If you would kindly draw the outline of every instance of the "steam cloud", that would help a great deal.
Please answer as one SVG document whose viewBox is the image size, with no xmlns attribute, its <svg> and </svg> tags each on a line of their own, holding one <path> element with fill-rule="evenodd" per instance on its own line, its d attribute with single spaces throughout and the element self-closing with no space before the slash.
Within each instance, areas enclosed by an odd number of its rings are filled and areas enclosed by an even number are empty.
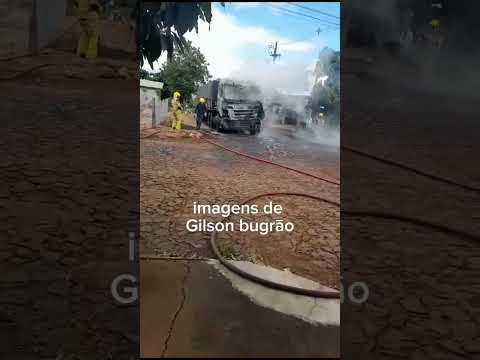
<svg viewBox="0 0 480 360">
<path fill-rule="evenodd" d="M 280 60 L 275 63 L 268 61 L 259 61 L 251 60 L 244 62 L 240 68 L 229 76 L 232 80 L 253 82 L 262 90 L 262 101 L 265 110 L 269 109 L 271 104 L 279 101 L 288 108 L 295 111 L 304 119 L 311 119 L 311 115 L 306 106 L 307 96 L 310 96 L 315 80 L 313 72 L 317 59 L 312 59 L 311 63 L 296 61 L 285 62 Z M 296 137 L 301 140 L 313 142 L 333 146 L 339 146 L 340 137 L 339 130 L 328 130 L 314 124 L 314 128 L 305 133 L 299 132 Z M 275 120 L 266 110 L 266 116 L 263 126 L 263 134 L 268 136 Z M 284 94 L 293 94 L 298 96 L 285 97 Z"/>
</svg>

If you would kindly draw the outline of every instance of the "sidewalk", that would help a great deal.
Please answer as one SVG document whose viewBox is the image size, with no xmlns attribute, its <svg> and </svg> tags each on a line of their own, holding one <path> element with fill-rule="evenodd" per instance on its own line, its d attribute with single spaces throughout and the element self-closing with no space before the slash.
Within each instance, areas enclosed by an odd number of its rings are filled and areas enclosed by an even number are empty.
<svg viewBox="0 0 480 360">
<path fill-rule="evenodd" d="M 248 285 L 252 293 L 248 296 L 236 289 L 243 286 L 248 281 L 238 278 L 214 261 L 189 261 L 141 260 L 141 309 L 141 356 L 146 357 L 159 357 L 163 355 L 167 357 L 249 357 L 270 356 L 293 357 L 338 357 L 340 344 L 339 313 L 339 300 L 324 300 L 316 301 L 312 298 L 287 294 L 255 284 Z M 299 301 L 315 305 L 306 308 L 305 314 L 309 316 L 318 311 L 317 318 L 326 318 L 330 324 L 313 324 L 294 316 L 274 310 L 268 307 L 282 308 L 282 303 L 291 309 L 294 304 L 298 310 Z M 255 298 L 261 292 L 269 294 L 268 298 L 273 302 L 269 307 L 256 305 L 249 297 Z M 334 314 L 329 317 L 325 313 L 327 309 Z"/>
</svg>

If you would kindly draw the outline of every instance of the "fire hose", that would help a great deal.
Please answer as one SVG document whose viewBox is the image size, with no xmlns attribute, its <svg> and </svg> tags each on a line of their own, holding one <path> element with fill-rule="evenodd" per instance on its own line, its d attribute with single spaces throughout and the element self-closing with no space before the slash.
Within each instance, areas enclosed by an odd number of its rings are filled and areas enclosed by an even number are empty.
<svg viewBox="0 0 480 360">
<path fill-rule="evenodd" d="M 450 179 L 433 174 L 428 173 L 422 170 L 418 169 L 387 159 L 372 155 L 360 150 L 342 145 L 340 150 L 344 150 L 360 156 L 365 157 L 393 166 L 400 168 L 404 170 L 412 172 L 416 174 L 430 179 L 435 181 L 442 182 L 446 184 L 455 186 L 473 192 L 480 193 L 480 188 L 460 183 L 460 182 Z"/>
<path fill-rule="evenodd" d="M 211 237 L 211 246 L 218 260 L 227 268 L 240 276 L 268 287 L 301 295 L 305 295 L 318 298 L 340 298 L 340 292 L 333 290 L 318 290 L 301 288 L 275 282 L 256 276 L 241 269 L 233 263 L 224 258 L 216 246 L 217 232 L 213 231 Z M 473 241 L 480 241 L 480 236 L 432 222 L 412 217 L 382 212 L 341 210 L 342 214 L 353 217 L 369 217 L 388 220 L 393 220 L 429 228 L 433 230 L 458 236 Z M 283 168 L 322 181 L 338 186 L 341 184 L 337 181 L 331 180 L 284 165 L 260 158 L 226 147 L 211 140 L 203 138 L 202 140 L 224 150 L 249 159 Z M 477 191 L 477 189 L 457 182 L 452 180 L 429 174 L 420 170 L 400 164 L 352 149 L 341 147 L 360 155 L 361 155 L 399 167 L 405 170 L 409 170 L 432 179 L 473 191 Z M 257 195 L 244 201 L 242 205 L 262 197 L 279 195 L 296 196 L 304 197 L 328 203 L 335 206 L 340 207 L 339 203 L 313 195 L 300 193 L 275 192 L 271 193 Z M 141 138 L 143 139 L 148 138 L 161 131 L 157 131 Z"/>
<path fill-rule="evenodd" d="M 265 279 L 243 270 L 225 258 L 218 249 L 216 242 L 218 236 L 216 230 L 211 233 L 210 243 L 213 251 L 220 263 L 233 272 L 242 277 L 271 288 L 297 294 L 320 298 L 340 298 L 340 292 L 334 289 L 328 290 L 309 289 L 283 284 Z M 327 179 L 304 171 L 263 159 L 231 149 L 208 139 L 202 138 L 202 140 L 224 150 L 249 159 L 273 165 L 322 181 L 338 186 L 341 184 L 338 181 Z M 245 200 L 241 206 L 259 198 L 270 196 L 295 196 L 308 198 L 327 203 L 335 206 L 339 208 L 341 203 L 313 195 L 300 193 L 279 192 L 260 194 Z M 141 138 L 143 139 L 148 138 L 161 131 L 157 131 Z M 223 220 L 224 221 L 228 220 L 229 216 Z"/>
<path fill-rule="evenodd" d="M 261 278 L 242 270 L 221 255 L 216 245 L 217 233 L 214 231 L 211 236 L 211 245 L 214 252 L 221 263 L 227 268 L 243 277 L 262 284 L 266 286 L 297 294 L 323 298 L 336 298 L 340 297 L 340 293 L 334 290 L 330 291 L 308 289 L 295 287 L 274 282 Z M 369 217 L 400 221 L 430 228 L 434 230 L 452 234 L 472 240 L 478 241 L 480 237 L 463 231 L 416 218 L 382 212 L 364 211 L 355 211 L 341 210 L 342 214 L 354 217 Z M 311 177 L 321 181 L 340 186 L 339 182 L 333 181 L 280 164 L 237 151 L 224 146 L 208 139 L 202 139 L 205 141 L 226 151 L 251 159 L 261 162 L 273 165 Z M 262 197 L 278 195 L 300 196 L 322 201 L 340 207 L 339 203 L 309 194 L 287 193 L 277 192 L 279 193 L 270 193 L 257 195 L 243 202 L 242 205 L 254 200 Z M 446 183 L 457 184 L 453 181 L 445 180 Z M 430 176 L 428 177 L 436 179 L 438 177 Z M 418 170 L 417 173 L 424 174 Z"/>
<path fill-rule="evenodd" d="M 243 270 L 230 261 L 223 257 L 216 244 L 217 232 L 213 230 L 210 241 L 211 246 L 218 260 L 227 268 L 237 274 L 252 281 L 268 287 L 301 295 L 324 298 L 339 298 L 340 294 L 338 291 L 333 289 L 329 290 L 308 289 L 284 284 L 265 279 Z M 257 195 L 244 201 L 241 206 L 259 198 L 270 196 L 295 196 L 308 198 L 328 203 L 337 207 L 341 207 L 339 203 L 313 195 L 301 193 L 279 192 L 272 193 L 269 193 Z M 228 217 L 223 220 L 225 221 L 230 217 Z"/>
<path fill-rule="evenodd" d="M 324 178 L 312 174 L 307 172 L 274 162 L 264 159 L 259 158 L 252 155 L 246 154 L 224 146 L 208 139 L 203 138 L 202 140 L 207 142 L 222 149 L 233 153 L 243 157 L 251 159 L 257 161 L 269 164 L 301 174 L 310 177 L 335 185 L 340 185 L 339 181 Z"/>
</svg>

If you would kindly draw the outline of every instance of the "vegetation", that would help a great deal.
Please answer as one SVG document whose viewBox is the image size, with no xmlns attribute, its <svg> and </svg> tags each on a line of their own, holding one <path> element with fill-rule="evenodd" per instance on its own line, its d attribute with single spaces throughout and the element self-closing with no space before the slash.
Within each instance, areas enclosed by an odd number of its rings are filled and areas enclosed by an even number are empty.
<svg viewBox="0 0 480 360">
<path fill-rule="evenodd" d="M 328 112 L 335 118 L 339 120 L 340 102 L 340 52 L 328 48 L 324 48 L 320 53 L 315 69 L 315 73 L 316 83 L 312 90 L 309 106 L 314 116 L 320 112 L 322 106 L 326 107 Z M 323 82 L 319 80 L 326 75 L 327 79 Z"/>
<path fill-rule="evenodd" d="M 146 58 L 153 70 L 153 64 L 161 55 L 165 50 L 167 53 L 167 58 L 169 62 L 173 60 L 174 53 L 177 49 L 182 53 L 187 45 L 184 34 L 194 29 L 198 32 L 198 23 L 199 19 L 210 23 L 212 18 L 211 2 L 171 2 L 151 1 L 145 2 L 137 1 L 133 16 L 137 18 L 137 47 L 139 50 L 139 59 L 142 67 Z M 223 1 L 220 5 L 224 6 Z"/>
<path fill-rule="evenodd" d="M 160 81 L 164 83 L 161 96 L 163 98 L 172 97 L 174 91 L 179 91 L 183 99 L 189 101 L 200 85 L 206 83 L 211 76 L 208 70 L 208 64 L 204 56 L 197 47 L 192 46 L 191 42 L 187 41 L 182 52 L 175 52 L 172 61 L 164 63 L 158 73 L 150 73 L 142 69 L 140 72 L 140 78 L 155 81 Z"/>
<path fill-rule="evenodd" d="M 153 73 L 154 72 L 149 72 L 143 69 L 141 69 L 140 72 L 140 78 L 143 79 L 154 81 L 163 82 L 163 80 L 162 80 L 159 72 Z"/>
</svg>

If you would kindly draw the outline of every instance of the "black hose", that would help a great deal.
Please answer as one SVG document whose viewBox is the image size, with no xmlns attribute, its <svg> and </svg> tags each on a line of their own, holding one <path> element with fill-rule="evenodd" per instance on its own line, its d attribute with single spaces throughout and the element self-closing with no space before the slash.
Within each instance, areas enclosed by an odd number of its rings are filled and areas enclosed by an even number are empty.
<svg viewBox="0 0 480 360">
<path fill-rule="evenodd" d="M 450 185 L 452 185 L 473 192 L 480 193 L 480 188 L 466 185 L 454 180 L 438 176 L 413 167 L 409 166 L 387 159 L 372 155 L 363 151 L 359 150 L 349 147 L 345 146 L 341 146 L 342 150 L 348 151 L 360 156 L 369 158 L 377 161 L 409 171 L 421 176 Z"/>
<path fill-rule="evenodd" d="M 226 267 L 239 275 L 269 287 L 301 295 L 325 298 L 340 298 L 340 293 L 333 291 L 326 291 L 305 289 L 273 282 L 256 276 L 246 272 L 236 266 L 224 258 L 219 251 L 216 245 L 217 232 L 213 231 L 211 237 L 211 245 L 214 252 L 221 263 Z M 480 241 L 480 236 L 428 221 L 396 214 L 382 212 L 366 211 L 355 211 L 341 210 L 342 213 L 348 216 L 359 217 L 369 217 L 399 221 L 430 228 L 434 230 L 459 236 L 469 240 Z M 284 165 L 279 164 L 236 151 L 228 148 L 209 140 L 206 141 L 222 149 L 248 158 L 267 163 L 298 172 L 320 180 L 339 185 L 315 175 L 302 172 Z M 357 152 L 363 155 L 395 165 L 410 171 L 414 171 L 422 175 L 455 185 L 464 186 L 452 181 L 428 174 L 416 169 L 410 168 L 404 165 L 395 163 L 391 161 L 379 158 L 348 148 L 346 150 Z M 340 203 L 312 195 L 295 193 L 270 193 L 268 194 L 261 194 L 247 200 L 241 204 L 245 204 L 261 197 L 276 195 L 283 195 L 302 196 L 325 202 L 335 206 L 340 207 Z"/>
<path fill-rule="evenodd" d="M 211 235 L 211 246 L 216 256 L 222 264 L 230 270 L 239 275 L 250 280 L 261 284 L 268 287 L 296 294 L 320 298 L 340 298 L 340 292 L 334 289 L 328 290 L 319 290 L 302 288 L 275 282 L 259 277 L 241 269 L 223 257 L 216 244 L 217 232 L 213 231 Z M 300 193 L 276 192 L 274 193 L 260 194 L 246 200 L 240 205 L 243 205 L 262 197 L 273 196 L 295 196 L 304 197 L 324 202 L 339 207 L 339 203 L 313 195 Z M 224 219 L 225 222 L 230 216 Z"/>
<path fill-rule="evenodd" d="M 224 258 L 221 254 L 216 244 L 217 234 L 214 230 L 211 235 L 211 246 L 216 256 L 223 265 L 235 273 L 250 280 L 272 288 L 297 294 L 315 297 L 328 298 L 339 298 L 340 294 L 337 290 L 327 291 L 300 288 L 274 282 L 258 277 L 239 268 Z M 340 210 L 343 215 L 355 217 L 369 217 L 403 222 L 429 228 L 433 230 L 458 236 L 469 240 L 480 241 L 480 235 L 468 233 L 464 231 L 452 228 L 447 226 L 416 218 L 390 213 L 370 211 L 358 211 Z M 429 178 L 476 192 L 480 192 L 480 189 L 468 186 L 449 179 L 442 178 L 402 164 L 389 160 L 380 158 L 352 148 L 342 146 L 342 149 L 410 171 Z M 271 164 L 310 176 L 319 180 L 328 182 L 332 184 L 339 185 L 338 183 L 295 169 L 250 155 L 225 147 L 208 139 L 207 142 L 229 152 L 255 160 Z M 305 197 L 325 202 L 335 206 L 340 207 L 340 203 L 309 194 L 293 193 L 285 193 L 280 192 L 257 195 L 241 203 L 245 204 L 261 197 L 278 195 L 299 196 Z M 142 138 L 142 139 L 150 137 L 161 131 L 157 131 Z"/>
<path fill-rule="evenodd" d="M 357 211 L 341 210 L 341 214 L 353 217 L 369 217 L 389 220 L 393 220 L 416 225 L 430 228 L 437 231 L 454 235 L 470 240 L 475 241 L 480 241 L 480 235 L 472 234 L 468 233 L 464 231 L 452 228 L 451 227 L 420 219 L 391 213 L 380 212 L 370 211 Z"/>
</svg>

